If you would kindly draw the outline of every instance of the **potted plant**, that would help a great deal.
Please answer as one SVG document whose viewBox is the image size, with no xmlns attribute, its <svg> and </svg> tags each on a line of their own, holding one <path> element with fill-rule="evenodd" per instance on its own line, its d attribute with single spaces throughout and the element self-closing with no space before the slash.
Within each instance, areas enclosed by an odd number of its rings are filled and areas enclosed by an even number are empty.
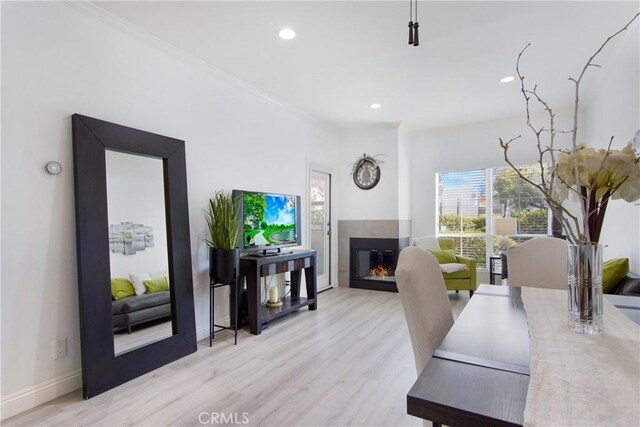
<svg viewBox="0 0 640 427">
<path fill-rule="evenodd" d="M 205 240 L 210 248 L 210 274 L 216 283 L 230 283 L 236 278 L 239 270 L 239 249 L 237 245 L 240 231 L 238 219 L 239 211 L 239 203 L 231 194 L 218 191 L 213 198 L 209 200 L 208 208 L 205 212 L 208 236 Z"/>
</svg>

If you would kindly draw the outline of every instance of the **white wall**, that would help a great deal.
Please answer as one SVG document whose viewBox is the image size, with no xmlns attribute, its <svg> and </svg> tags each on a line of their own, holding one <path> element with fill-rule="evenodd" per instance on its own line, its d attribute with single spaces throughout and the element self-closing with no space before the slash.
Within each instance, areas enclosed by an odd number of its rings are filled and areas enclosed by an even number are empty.
<svg viewBox="0 0 640 427">
<path fill-rule="evenodd" d="M 399 219 L 398 202 L 398 124 L 383 126 L 375 126 L 349 129 L 343 133 L 340 148 L 340 162 L 338 172 L 341 179 L 350 181 L 339 187 L 339 198 L 340 202 L 339 215 L 339 220 L 378 220 Z M 366 190 L 359 189 L 352 181 L 351 170 L 353 164 L 364 154 L 374 156 L 385 163 L 380 165 L 381 177 L 378 185 L 372 189 Z"/>
<path fill-rule="evenodd" d="M 515 165 L 532 163 L 538 160 L 535 138 L 527 128 L 524 113 L 516 117 L 456 127 L 431 130 L 412 135 L 411 142 L 411 203 L 412 237 L 416 237 L 435 234 L 436 214 L 436 187 L 435 176 L 437 172 L 456 171 L 494 167 L 506 165 L 498 139 L 508 140 L 519 135 L 523 136 L 512 143 L 509 152 L 510 159 Z M 556 123 L 559 129 L 571 128 L 572 110 L 556 110 Z M 532 114 L 532 120 L 538 127 L 546 124 L 546 114 Z M 559 147 L 569 143 L 569 139 L 560 137 L 555 146 Z"/>
<path fill-rule="evenodd" d="M 406 126 L 401 124 L 398 131 L 398 218 L 402 220 L 407 219 L 411 219 L 411 146 L 410 133 Z"/>
<path fill-rule="evenodd" d="M 79 326 L 76 275 L 72 151 L 70 115 L 76 112 L 132 127 L 185 140 L 194 282 L 196 323 L 201 335 L 208 329 L 208 252 L 202 239 L 206 227 L 202 210 L 216 190 L 237 188 L 303 195 L 302 218 L 306 218 L 307 164 L 311 162 L 336 167 L 337 138 L 332 129 L 270 101 L 184 56 L 79 7 L 60 3 L 2 3 L 2 284 L 2 397 L 4 402 L 35 385 L 76 372 L 80 367 Z M 52 361 L 52 341 L 59 337 L 68 337 L 68 357 Z M 43 165 L 54 158 L 62 164 L 63 172 L 56 177 L 45 174 Z M 222 300 L 217 312 L 226 316 Z M 334 175 L 336 187 L 340 186 L 341 175 Z"/>
<path fill-rule="evenodd" d="M 161 159 L 151 158 L 137 155 L 121 153 L 108 150 L 106 154 L 108 222 L 109 226 L 129 222 L 152 227 L 154 240 L 154 245 L 138 251 L 134 254 L 129 254 L 109 252 L 111 278 L 129 278 L 129 273 L 159 273 L 168 271 L 168 256 L 165 212 L 163 166 Z"/>
<path fill-rule="evenodd" d="M 584 122 L 588 145 L 599 148 L 605 148 L 611 136 L 615 137 L 612 148 L 622 148 L 640 128 L 640 69 L 639 26 L 637 22 L 611 46 L 612 53 L 604 61 L 598 61 L 604 68 L 590 70 L 585 79 L 591 78 L 593 74 L 603 73 L 596 95 L 585 101 L 586 109 Z M 629 258 L 631 272 L 640 273 L 640 206 L 638 201 L 633 204 L 618 200 L 614 200 L 609 203 L 602 232 L 601 239 L 605 247 L 604 258 L 625 257 Z"/>
</svg>

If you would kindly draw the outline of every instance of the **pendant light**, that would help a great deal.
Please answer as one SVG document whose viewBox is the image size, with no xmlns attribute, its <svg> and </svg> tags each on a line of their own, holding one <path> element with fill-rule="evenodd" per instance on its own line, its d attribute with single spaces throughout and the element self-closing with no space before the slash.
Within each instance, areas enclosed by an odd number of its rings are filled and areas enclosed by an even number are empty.
<svg viewBox="0 0 640 427">
<path fill-rule="evenodd" d="M 418 0 L 410 0 L 410 20 L 408 25 L 409 29 L 409 36 L 408 43 L 409 45 L 418 46 L 419 44 L 419 39 L 418 30 L 419 26 L 417 14 L 417 4 Z M 413 20 L 413 14 L 415 8 L 415 23 Z"/>
</svg>

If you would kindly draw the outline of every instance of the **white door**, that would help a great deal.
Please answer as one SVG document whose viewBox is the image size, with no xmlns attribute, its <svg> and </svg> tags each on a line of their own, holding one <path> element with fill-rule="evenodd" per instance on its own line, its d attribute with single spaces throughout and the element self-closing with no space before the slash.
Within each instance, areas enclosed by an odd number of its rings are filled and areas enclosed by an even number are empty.
<svg viewBox="0 0 640 427">
<path fill-rule="evenodd" d="M 309 210 L 311 217 L 311 249 L 317 250 L 316 261 L 317 286 L 320 291 L 331 287 L 330 277 L 331 241 L 331 219 L 330 207 L 331 175 L 328 173 L 312 169 L 311 174 L 310 203 L 311 205 Z"/>
</svg>

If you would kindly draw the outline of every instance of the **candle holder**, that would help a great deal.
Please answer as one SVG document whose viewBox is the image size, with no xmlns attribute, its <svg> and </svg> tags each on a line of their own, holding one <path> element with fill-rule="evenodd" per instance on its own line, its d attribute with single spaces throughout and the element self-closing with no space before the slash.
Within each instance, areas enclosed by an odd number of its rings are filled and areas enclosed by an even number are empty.
<svg viewBox="0 0 640 427">
<path fill-rule="evenodd" d="M 274 303 L 275 302 L 267 301 L 265 305 L 265 306 L 270 308 L 274 308 L 281 307 L 283 304 L 282 300 L 279 301 Z"/>
<path fill-rule="evenodd" d="M 268 290 L 268 294 L 269 296 L 268 300 L 265 305 L 270 308 L 274 308 L 282 306 L 283 304 L 282 300 L 279 298 L 277 286 L 273 285 L 271 285 Z"/>
</svg>

